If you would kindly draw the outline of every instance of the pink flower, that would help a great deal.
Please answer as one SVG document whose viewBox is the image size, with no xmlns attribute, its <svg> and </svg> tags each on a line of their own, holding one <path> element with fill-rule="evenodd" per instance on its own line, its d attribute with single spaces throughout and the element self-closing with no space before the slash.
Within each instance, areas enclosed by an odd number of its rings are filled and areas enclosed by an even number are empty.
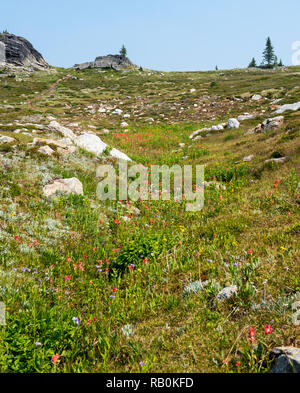
<svg viewBox="0 0 300 393">
<path fill-rule="evenodd" d="M 266 325 L 264 328 L 265 333 L 266 335 L 271 334 L 273 330 L 271 326 L 270 325 Z"/>
<path fill-rule="evenodd" d="M 253 249 L 251 248 L 247 250 L 248 255 L 249 254 L 253 254 Z"/>
<path fill-rule="evenodd" d="M 221 196 L 219 198 L 221 202 L 223 199 L 223 197 Z"/>
<path fill-rule="evenodd" d="M 251 342 L 254 342 L 255 340 L 255 331 L 251 326 L 248 333 L 248 336 Z"/>
<path fill-rule="evenodd" d="M 237 361 L 236 364 L 237 368 L 238 367 L 241 365 L 240 361 Z"/>
<path fill-rule="evenodd" d="M 67 281 L 71 279 L 71 277 L 72 276 L 68 275 L 66 276 L 65 276 L 64 280 Z"/>
<path fill-rule="evenodd" d="M 60 355 L 58 354 L 54 355 L 52 357 L 52 363 L 55 364 L 57 363 L 60 358 Z"/>
</svg>

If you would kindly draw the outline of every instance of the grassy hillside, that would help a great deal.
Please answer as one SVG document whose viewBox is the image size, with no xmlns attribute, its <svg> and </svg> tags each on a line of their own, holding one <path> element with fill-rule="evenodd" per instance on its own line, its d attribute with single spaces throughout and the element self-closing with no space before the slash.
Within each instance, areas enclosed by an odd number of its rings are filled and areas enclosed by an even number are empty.
<svg viewBox="0 0 300 393">
<path fill-rule="evenodd" d="M 300 290 L 299 235 L 299 197 L 300 111 L 285 111 L 283 127 L 260 133 L 246 133 L 273 114 L 278 105 L 300 102 L 300 66 L 275 70 L 241 70 L 185 73 L 89 71 L 57 70 L 16 75 L 4 70 L 0 71 L 0 136 L 14 137 L 14 142 L 0 144 L 0 300 L 6 304 L 6 327 L 0 327 L 0 372 L 265 372 L 270 368 L 269 349 L 282 345 L 300 346 L 300 330 L 292 322 L 292 304 Z M 78 134 L 88 130 L 98 135 L 104 142 L 150 168 L 154 164 L 205 164 L 205 179 L 212 182 L 205 190 L 205 204 L 202 212 L 185 212 L 185 201 L 139 201 L 135 203 L 101 202 L 96 198 L 96 168 L 100 163 L 117 162 L 106 156 L 97 157 L 80 149 L 71 154 L 61 155 L 56 150 L 52 157 L 45 157 L 32 142 L 35 137 L 58 139 L 62 136 L 46 128 L 52 117 Z M 84 195 L 59 194 L 54 198 L 45 198 L 42 188 L 53 179 L 77 177 L 83 183 Z M 256 119 L 242 121 L 239 130 L 212 131 L 196 141 L 188 137 L 195 130 L 225 122 L 246 112 L 256 115 Z M 237 286 L 237 294 L 228 300 L 219 302 L 217 295 L 223 288 L 233 284 Z M 264 162 L 275 157 L 286 157 L 285 163 Z M 125 118 L 111 112 L 116 108 L 131 116 Z M 255 341 L 249 339 L 249 328 L 255 330 Z M 263 95 L 260 101 L 251 100 L 253 94 Z M 274 330 L 269 334 L 264 334 L 267 324 Z M 244 162 L 243 157 L 254 155 L 252 161 Z M 121 128 L 122 120 L 129 124 Z"/>
</svg>

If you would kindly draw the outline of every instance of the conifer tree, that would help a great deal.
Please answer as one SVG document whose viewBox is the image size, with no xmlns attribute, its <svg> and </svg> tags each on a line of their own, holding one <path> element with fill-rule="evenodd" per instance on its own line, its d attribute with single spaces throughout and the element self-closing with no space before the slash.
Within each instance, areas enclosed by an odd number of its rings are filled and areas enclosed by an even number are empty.
<svg viewBox="0 0 300 393">
<path fill-rule="evenodd" d="M 124 45 L 123 45 L 120 51 L 120 55 L 125 58 L 127 55 L 127 50 Z"/>
<path fill-rule="evenodd" d="M 263 60 L 265 64 L 269 67 L 273 66 L 275 59 L 274 47 L 272 45 L 270 37 L 268 37 L 267 40 L 265 49 L 263 53 Z"/>
<path fill-rule="evenodd" d="M 254 57 L 253 57 L 250 63 L 249 64 L 248 68 L 252 68 L 257 67 L 256 61 Z"/>
</svg>

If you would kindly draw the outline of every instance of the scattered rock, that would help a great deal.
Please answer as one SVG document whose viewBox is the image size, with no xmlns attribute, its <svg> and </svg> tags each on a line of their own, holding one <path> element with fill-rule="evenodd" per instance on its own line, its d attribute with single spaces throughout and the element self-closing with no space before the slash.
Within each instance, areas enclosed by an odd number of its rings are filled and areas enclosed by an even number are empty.
<svg viewBox="0 0 300 393">
<path fill-rule="evenodd" d="M 251 99 L 251 100 L 256 101 L 258 101 L 262 99 L 264 97 L 260 96 L 262 95 L 256 94 L 252 96 Z"/>
<path fill-rule="evenodd" d="M 284 112 L 289 110 L 294 111 L 296 111 L 300 109 L 300 102 L 292 104 L 286 104 L 282 106 L 275 111 L 276 114 L 280 114 L 284 113 Z"/>
<path fill-rule="evenodd" d="M 132 161 L 126 154 L 121 152 L 118 150 L 114 148 L 110 151 L 110 155 L 113 157 L 124 160 L 128 161 Z"/>
<path fill-rule="evenodd" d="M 229 129 L 238 129 L 240 125 L 239 121 L 237 119 L 233 118 L 232 118 L 228 120 L 227 127 Z"/>
<path fill-rule="evenodd" d="M 271 368 L 270 373 L 300 373 L 300 349 L 295 347 L 278 347 L 273 349 L 271 355 L 274 359 L 274 361 Z"/>
<path fill-rule="evenodd" d="M 225 127 L 221 124 L 219 124 L 214 126 L 213 126 L 209 129 L 212 131 L 217 131 L 225 129 L 223 128 Z"/>
<path fill-rule="evenodd" d="M 98 155 L 101 155 L 106 148 L 107 146 L 99 137 L 94 134 L 89 133 L 85 133 L 75 138 L 74 143 L 79 147 L 80 147 L 88 152 Z"/>
<path fill-rule="evenodd" d="M 116 109 L 111 113 L 114 114 L 121 115 L 123 112 L 124 111 L 120 109 Z"/>
<path fill-rule="evenodd" d="M 219 292 L 217 296 L 217 298 L 219 301 L 223 301 L 231 298 L 236 294 L 238 289 L 236 285 L 232 285 L 228 287 L 226 287 Z"/>
<path fill-rule="evenodd" d="M 252 114 L 245 113 L 245 114 L 238 116 L 237 120 L 240 121 L 251 120 L 256 118 L 256 116 Z"/>
<path fill-rule="evenodd" d="M 279 158 L 275 158 L 269 159 L 265 161 L 265 164 L 268 163 L 272 162 L 277 163 L 284 163 L 286 161 L 286 157 L 281 157 Z"/>
<path fill-rule="evenodd" d="M 66 138 L 68 138 L 72 140 L 74 140 L 76 136 L 75 135 L 71 129 L 65 127 L 60 125 L 57 121 L 51 121 L 49 125 L 49 128 L 54 131 L 59 132 Z"/>
<path fill-rule="evenodd" d="M 43 187 L 43 192 L 46 197 L 52 196 L 53 195 L 58 191 L 83 195 L 83 187 L 81 182 L 76 178 L 71 178 L 67 179 L 59 179 L 52 182 Z"/>
<path fill-rule="evenodd" d="M 65 148 L 57 148 L 57 152 L 62 155 L 65 155 L 74 153 L 76 151 L 76 147 L 74 146 L 68 146 Z"/>
<path fill-rule="evenodd" d="M 190 136 L 190 139 L 193 139 L 200 134 L 203 133 L 210 131 L 210 128 L 204 128 L 197 130 L 193 132 Z"/>
<path fill-rule="evenodd" d="M 6 136 L 1 136 L 0 139 L 0 144 L 11 143 L 16 141 L 16 139 Z"/>
<path fill-rule="evenodd" d="M 38 152 L 42 154 L 50 156 L 53 155 L 54 151 L 54 150 L 50 148 L 50 147 L 46 145 L 47 146 L 43 146 L 39 148 Z"/>
<path fill-rule="evenodd" d="M 254 157 L 254 155 L 250 155 L 248 156 L 243 158 L 243 161 L 246 162 L 250 162 Z"/>
<path fill-rule="evenodd" d="M 62 148 L 67 148 L 67 144 L 61 141 L 59 141 L 51 139 L 38 138 L 34 138 L 33 140 L 33 144 L 42 144 L 51 145 Z"/>
<path fill-rule="evenodd" d="M 284 123 L 284 118 L 283 116 L 279 116 L 274 118 L 269 118 L 265 120 L 262 124 L 262 130 L 264 131 L 276 129 L 280 128 Z"/>
</svg>

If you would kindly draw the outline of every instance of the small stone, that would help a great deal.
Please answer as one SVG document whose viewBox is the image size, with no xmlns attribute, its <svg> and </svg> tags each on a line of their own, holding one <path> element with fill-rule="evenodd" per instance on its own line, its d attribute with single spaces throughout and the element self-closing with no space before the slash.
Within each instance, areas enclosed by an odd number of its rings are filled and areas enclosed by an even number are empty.
<svg viewBox="0 0 300 393">
<path fill-rule="evenodd" d="M 236 285 L 233 285 L 226 287 L 218 293 L 217 297 L 219 301 L 223 301 L 231 298 L 236 294 L 238 289 Z"/>
<path fill-rule="evenodd" d="M 53 155 L 54 151 L 54 150 L 50 148 L 50 147 L 46 145 L 47 146 L 43 146 L 39 148 L 38 152 L 42 154 L 50 156 Z"/>
<path fill-rule="evenodd" d="M 0 144 L 11 143 L 15 141 L 16 141 L 16 139 L 6 136 L 1 136 L 0 139 Z"/>
<path fill-rule="evenodd" d="M 229 129 L 238 129 L 240 125 L 239 121 L 237 119 L 233 118 L 232 118 L 228 120 L 227 127 Z"/>
<path fill-rule="evenodd" d="M 256 101 L 258 101 L 262 99 L 262 96 L 258 94 L 256 94 L 252 96 L 251 99 L 251 100 Z"/>
<path fill-rule="evenodd" d="M 248 156 L 243 158 L 243 161 L 246 162 L 250 162 L 254 157 L 254 155 L 250 155 Z"/>
<path fill-rule="evenodd" d="M 278 158 L 274 158 L 266 160 L 265 163 L 271 163 L 269 162 L 280 163 L 284 163 L 286 161 L 286 157 L 282 157 Z"/>
</svg>

